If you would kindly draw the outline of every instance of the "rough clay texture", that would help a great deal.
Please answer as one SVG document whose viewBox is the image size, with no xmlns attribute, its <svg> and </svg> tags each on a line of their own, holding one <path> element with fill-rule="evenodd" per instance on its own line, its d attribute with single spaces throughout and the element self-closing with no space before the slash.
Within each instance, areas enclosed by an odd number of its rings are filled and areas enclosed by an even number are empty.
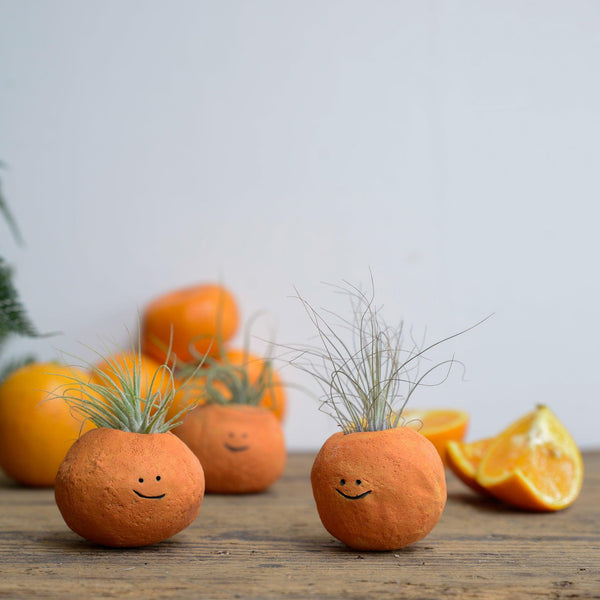
<svg viewBox="0 0 600 600">
<path fill-rule="evenodd" d="M 336 433 L 327 440 L 316 457 L 311 474 L 313 492 L 321 521 L 329 533 L 350 547 L 359 550 L 390 550 L 402 548 L 423 538 L 432 530 L 442 514 L 447 497 L 444 467 L 435 447 L 419 433 L 405 427 L 377 432 Z M 364 496 L 352 499 L 344 497 L 339 491 L 349 496 Z"/>
<path fill-rule="evenodd" d="M 261 407 L 234 405 L 226 406 L 213 404 L 200 406 L 189 413 L 183 424 L 174 431 L 191 449 L 200 461 L 204 469 L 206 481 L 206 491 L 216 493 L 253 493 L 263 491 L 279 479 L 285 466 L 286 454 L 284 438 L 281 424 L 271 411 Z"/>
<path fill-rule="evenodd" d="M 58 507 L 66 523 L 72 530 L 91 542 L 113 547 L 132 547 L 149 545 L 163 540 L 183 530 L 197 517 L 204 494 L 204 476 L 198 458 L 172 433 L 140 434 L 101 428 L 89 431 L 73 445 L 59 469 L 55 485 L 55 496 Z"/>
</svg>

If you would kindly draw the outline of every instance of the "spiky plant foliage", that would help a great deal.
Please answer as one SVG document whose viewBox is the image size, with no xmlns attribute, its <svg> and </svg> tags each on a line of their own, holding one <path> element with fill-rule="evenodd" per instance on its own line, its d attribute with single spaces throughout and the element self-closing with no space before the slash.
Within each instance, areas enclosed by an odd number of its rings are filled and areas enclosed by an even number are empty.
<svg viewBox="0 0 600 600">
<path fill-rule="evenodd" d="M 3 216 L 7 223 L 17 243 L 22 244 L 23 240 L 17 224 L 9 208 L 6 200 L 3 193 L 1 179 L 0 181 L 0 212 Z M 0 162 L 0 168 L 5 167 L 4 163 Z"/>
<path fill-rule="evenodd" d="M 0 344 L 11 334 L 34 337 L 39 335 L 29 318 L 19 298 L 17 291 L 12 282 L 13 273 L 11 269 L 0 256 Z"/>
<path fill-rule="evenodd" d="M 245 365 L 235 365 L 227 362 L 223 363 L 214 362 L 207 367 L 204 373 L 205 381 L 202 392 L 202 399 L 207 403 L 230 404 L 258 406 L 263 395 L 273 384 L 272 377 L 272 369 L 269 361 L 264 361 L 259 375 L 254 382 L 250 380 L 247 369 Z"/>
<path fill-rule="evenodd" d="M 149 392 L 144 396 L 142 389 L 142 372 L 141 355 L 132 344 L 133 368 L 128 368 L 117 360 L 97 353 L 108 367 L 106 371 L 99 369 L 91 363 L 86 363 L 96 377 L 96 381 L 86 380 L 76 376 L 68 377 L 72 384 L 58 395 L 66 401 L 74 411 L 84 416 L 97 426 L 144 434 L 168 432 L 181 423 L 186 413 L 193 408 L 195 404 L 189 404 L 167 420 L 167 414 L 173 402 L 176 391 L 175 382 L 172 369 L 166 364 L 161 365 L 152 376 L 148 388 Z"/>
<path fill-rule="evenodd" d="M 199 361 L 203 361 L 205 366 L 201 371 L 202 382 L 191 380 L 186 389 L 188 396 L 195 397 L 206 403 L 225 404 L 238 404 L 254 406 L 258 406 L 263 395 L 275 385 L 271 360 L 269 356 L 263 359 L 256 359 L 261 361 L 261 369 L 257 378 L 251 381 L 247 367 L 250 363 L 250 339 L 253 326 L 258 319 L 267 313 L 260 311 L 250 317 L 244 329 L 243 354 L 242 364 L 234 364 L 228 359 L 226 347 L 218 337 L 213 339 L 220 351 L 218 358 L 206 357 L 197 354 L 193 344 L 190 344 L 190 352 L 197 362 L 179 367 L 177 374 L 189 377 L 192 370 L 197 369 Z"/>
<path fill-rule="evenodd" d="M 196 403 L 231 404 L 258 406 L 262 397 L 266 391 L 274 386 L 272 363 L 269 359 L 261 359 L 261 369 L 255 380 L 251 380 L 247 366 L 250 360 L 250 356 L 246 344 L 242 364 L 234 364 L 228 359 L 225 351 L 218 359 L 210 357 L 203 358 L 204 367 L 199 370 L 198 363 L 185 365 L 178 368 L 177 372 L 179 376 L 186 377 L 186 383 L 182 386 L 188 398 L 192 398 Z M 199 374 L 201 378 L 196 378 L 193 374 Z"/>
<path fill-rule="evenodd" d="M 316 330 L 320 346 L 298 346 L 292 349 L 297 352 L 290 362 L 301 370 L 311 375 L 318 383 L 322 393 L 320 409 L 334 418 L 345 433 L 390 429 L 405 424 L 401 413 L 419 386 L 439 385 L 448 378 L 453 365 L 460 364 L 454 357 L 431 364 L 427 355 L 436 347 L 476 326 L 470 328 L 430 344 L 416 340 L 411 331 L 407 331 L 403 321 L 396 328 L 386 324 L 374 302 L 374 285 L 372 277 L 370 294 L 347 282 L 332 286 L 336 292 L 346 295 L 351 304 L 351 318 L 347 319 L 330 311 L 319 312 L 296 291 L 297 296 Z"/>
<path fill-rule="evenodd" d="M 38 333 L 27 315 L 12 281 L 13 277 L 13 271 L 0 256 L 0 344 L 11 334 L 35 337 Z M 1 179 L 0 181 L 0 212 L 6 221 L 17 243 L 22 243 L 21 235 L 3 194 Z M 5 166 L 0 161 L 0 167 Z"/>
<path fill-rule="evenodd" d="M 9 265 L 0 256 L 0 352 L 10 335 L 17 335 L 31 337 L 36 337 L 40 335 L 29 318 L 13 283 L 13 272 Z M 3 194 L 1 179 L 0 181 L 0 212 L 7 223 L 17 243 L 22 244 L 22 237 Z M 14 371 L 18 368 L 33 361 L 34 357 L 26 356 L 6 362 L 0 369 L 0 383 Z M 0 167 L 5 166 L 0 161 Z"/>
</svg>

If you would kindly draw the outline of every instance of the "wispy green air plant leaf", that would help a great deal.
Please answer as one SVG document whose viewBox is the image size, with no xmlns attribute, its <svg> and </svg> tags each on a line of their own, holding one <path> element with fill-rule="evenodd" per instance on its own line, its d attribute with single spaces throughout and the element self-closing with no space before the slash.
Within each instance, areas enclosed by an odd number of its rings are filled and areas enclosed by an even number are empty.
<svg viewBox="0 0 600 600">
<path fill-rule="evenodd" d="M 137 433 L 166 433 L 181 423 L 186 413 L 195 406 L 190 403 L 167 420 L 168 412 L 172 405 L 176 391 L 175 382 L 172 369 L 166 364 L 161 365 L 152 376 L 149 386 L 150 393 L 143 397 L 141 388 L 142 372 L 141 355 L 132 345 L 133 367 L 129 369 L 115 359 L 96 353 L 108 366 L 108 372 L 98 369 L 93 363 L 86 363 L 87 367 L 92 370 L 97 379 L 93 381 L 82 379 L 76 376 L 69 377 L 72 385 L 59 395 L 70 405 L 73 410 L 82 414 L 97 426 Z M 195 376 L 195 371 L 189 377 Z M 182 385 L 187 385 L 188 379 Z"/>
<path fill-rule="evenodd" d="M 431 360 L 426 355 L 436 347 L 468 331 L 482 322 L 431 344 L 416 340 L 411 331 L 406 332 L 403 321 L 395 328 L 386 324 L 374 302 L 374 283 L 371 277 L 371 290 L 368 295 L 359 288 L 347 282 L 342 286 L 332 286 L 336 292 L 347 296 L 351 305 L 351 319 L 346 319 L 329 311 L 319 312 L 295 291 L 316 331 L 320 346 L 295 346 L 296 356 L 289 362 L 316 379 L 322 393 L 321 410 L 333 417 L 345 433 L 361 431 L 377 431 L 396 427 L 403 424 L 402 412 L 417 387 L 439 385 L 447 379 L 453 366 L 463 364 L 453 358 L 423 367 L 423 362 Z"/>
<path fill-rule="evenodd" d="M 186 392 L 188 396 L 207 403 L 248 405 L 253 406 L 258 406 L 264 393 L 275 385 L 272 364 L 270 358 L 260 359 L 261 367 L 258 377 L 254 381 L 250 381 L 248 374 L 248 365 L 251 360 L 259 360 L 250 357 L 250 335 L 254 322 L 266 313 L 260 310 L 250 317 L 244 330 L 243 358 L 242 364 L 232 363 L 228 358 L 225 346 L 221 340 L 217 340 L 220 351 L 218 359 L 205 357 L 205 367 L 201 371 L 204 381 L 200 385 L 192 383 L 188 386 Z M 178 370 L 178 374 L 188 376 L 193 369 L 197 369 L 196 364 L 182 366 Z M 190 353 L 195 357 L 194 350 L 190 344 Z"/>
<path fill-rule="evenodd" d="M 258 406 L 264 393 L 272 384 L 272 371 L 269 361 L 264 361 L 258 377 L 254 382 L 250 381 L 247 369 L 244 365 L 236 365 L 226 362 L 220 363 L 213 360 L 204 371 L 205 381 L 202 398 L 206 403 L 229 404 Z"/>
</svg>

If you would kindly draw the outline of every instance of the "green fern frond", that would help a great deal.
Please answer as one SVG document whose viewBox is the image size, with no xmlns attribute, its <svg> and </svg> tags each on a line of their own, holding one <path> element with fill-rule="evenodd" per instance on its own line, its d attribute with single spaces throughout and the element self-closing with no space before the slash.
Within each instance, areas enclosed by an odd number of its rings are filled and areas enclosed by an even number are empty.
<svg viewBox="0 0 600 600">
<path fill-rule="evenodd" d="M 40 335 L 28 317 L 15 288 L 12 282 L 12 270 L 0 256 L 0 339 L 3 339 L 9 335 L 14 334 L 32 337 L 36 337 Z"/>
<path fill-rule="evenodd" d="M 4 217 L 14 237 L 18 244 L 22 244 L 23 240 L 15 219 L 10 211 L 2 190 L 2 182 L 0 179 L 0 212 Z M 4 163 L 0 162 L 0 167 L 5 167 Z"/>
</svg>

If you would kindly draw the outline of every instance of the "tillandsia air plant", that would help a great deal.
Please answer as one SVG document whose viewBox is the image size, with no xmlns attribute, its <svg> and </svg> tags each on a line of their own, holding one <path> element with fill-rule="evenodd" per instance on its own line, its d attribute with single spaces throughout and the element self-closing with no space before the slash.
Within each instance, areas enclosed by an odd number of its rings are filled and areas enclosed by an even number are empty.
<svg viewBox="0 0 600 600">
<path fill-rule="evenodd" d="M 446 502 L 445 468 L 433 444 L 412 428 L 404 426 L 402 411 L 419 386 L 440 384 L 447 378 L 451 368 L 457 361 L 453 358 L 423 366 L 430 351 L 459 333 L 429 345 L 418 343 L 402 323 L 396 328 L 387 326 L 374 302 L 374 286 L 372 278 L 370 295 L 347 282 L 333 289 L 348 296 L 351 304 L 351 319 L 346 319 L 328 311 L 319 311 L 297 294 L 316 331 L 321 346 L 300 346 L 291 362 L 315 378 L 323 393 L 321 409 L 332 416 L 343 430 L 327 439 L 316 458 L 310 476 L 319 516 L 328 532 L 351 548 L 361 550 L 389 550 L 401 548 L 426 537 L 439 520 Z M 441 376 L 431 381 L 437 371 Z"/>
<path fill-rule="evenodd" d="M 248 321 L 244 329 L 244 339 L 241 347 L 231 347 L 223 340 L 214 338 L 215 345 L 218 350 L 216 355 L 201 355 L 191 344 L 189 350 L 192 361 L 180 364 L 176 370 L 177 377 L 188 379 L 188 384 L 180 387 L 176 404 L 184 406 L 190 397 L 196 403 L 203 404 L 207 399 L 210 403 L 225 404 L 243 404 L 261 406 L 272 411 L 281 422 L 285 416 L 287 400 L 285 386 L 273 365 L 271 354 L 272 342 L 266 355 L 260 356 L 250 350 L 252 329 L 256 321 L 263 313 L 258 311 Z M 198 372 L 198 365 L 201 361 L 206 367 Z M 189 376 L 196 371 L 197 377 Z"/>
<path fill-rule="evenodd" d="M 107 359 L 108 367 L 105 371 L 96 370 L 91 380 L 71 376 L 72 387 L 60 393 L 74 411 L 87 417 L 96 427 L 83 435 L 74 443 L 59 468 L 55 484 L 55 499 L 64 520 L 72 530 L 91 542 L 114 547 L 137 547 L 159 542 L 183 530 L 197 517 L 204 494 L 204 476 L 201 464 L 187 446 L 170 431 L 182 420 L 189 406 L 170 418 L 166 418 L 175 393 L 172 370 L 165 364 L 157 368 L 144 395 L 142 387 L 141 354 L 133 350 L 133 368 L 129 369 L 115 360 Z"/>
<path fill-rule="evenodd" d="M 219 359 L 209 358 L 200 378 L 188 389 L 187 394 L 197 394 L 198 407 L 190 412 L 181 426 L 173 430 L 194 452 L 204 467 L 207 492 L 236 494 L 262 492 L 278 480 L 284 469 L 286 456 L 285 443 L 280 419 L 285 401 L 284 391 L 271 366 L 270 361 L 250 354 L 248 339 L 243 350 L 229 350 L 222 353 Z"/>
</svg>

